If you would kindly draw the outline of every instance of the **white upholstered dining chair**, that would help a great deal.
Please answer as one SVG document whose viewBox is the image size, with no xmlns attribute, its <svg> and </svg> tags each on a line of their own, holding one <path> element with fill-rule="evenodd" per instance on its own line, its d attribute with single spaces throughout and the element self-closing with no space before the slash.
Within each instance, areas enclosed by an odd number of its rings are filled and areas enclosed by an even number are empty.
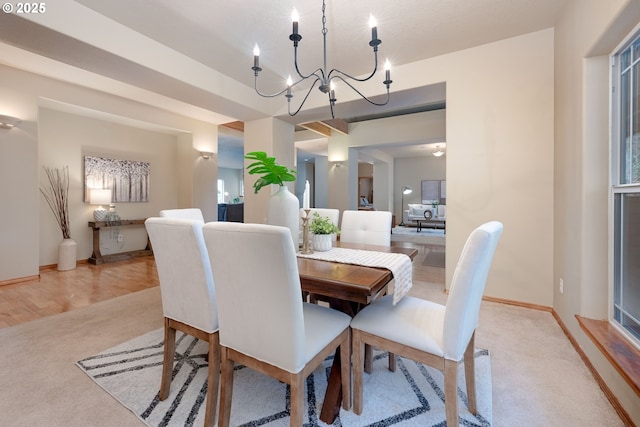
<svg viewBox="0 0 640 427">
<path fill-rule="evenodd" d="M 354 375 L 354 413 L 361 414 L 363 410 L 363 356 L 365 343 L 436 368 L 444 372 L 446 417 L 448 427 L 458 426 L 457 372 L 459 364 L 464 360 L 468 406 L 471 413 L 477 414 L 475 385 L 474 342 L 482 296 L 496 246 L 501 235 L 503 226 L 500 222 L 494 221 L 480 226 L 469 235 L 455 270 L 446 306 L 413 297 L 406 296 L 394 306 L 390 294 L 365 307 L 351 320 Z M 389 358 L 389 369 L 395 371 L 395 359 Z"/>
<path fill-rule="evenodd" d="M 390 246 L 392 216 L 391 212 L 383 211 L 345 210 L 342 214 L 342 218 L 340 230 L 340 241 L 342 242 L 386 246 Z"/>
<path fill-rule="evenodd" d="M 184 208 L 182 209 L 171 209 L 161 210 L 159 213 L 160 217 L 185 219 L 196 220 L 204 223 L 204 218 L 202 212 L 199 208 Z"/>
<path fill-rule="evenodd" d="M 290 385 L 291 411 L 290 426 L 302 426 L 303 418 L 305 379 L 331 354 L 340 346 L 343 397 L 343 408 L 350 409 L 350 317 L 344 313 L 322 306 L 302 302 L 300 281 L 296 253 L 288 228 L 273 225 L 212 222 L 202 228 L 213 270 L 219 310 L 222 373 L 219 410 L 219 426 L 228 426 L 230 421 L 234 370 L 234 363 L 238 363 Z"/>
<path fill-rule="evenodd" d="M 218 328 L 218 309 L 210 263 L 202 233 L 203 222 L 196 220 L 152 217 L 146 220 L 145 225 L 154 250 L 154 255 L 159 278 L 164 319 L 164 358 L 159 399 L 164 400 L 169 396 L 175 355 L 175 341 L 176 329 L 208 343 L 208 384 L 205 405 L 205 426 L 213 426 L 216 414 L 219 380 L 220 354 Z"/>
</svg>

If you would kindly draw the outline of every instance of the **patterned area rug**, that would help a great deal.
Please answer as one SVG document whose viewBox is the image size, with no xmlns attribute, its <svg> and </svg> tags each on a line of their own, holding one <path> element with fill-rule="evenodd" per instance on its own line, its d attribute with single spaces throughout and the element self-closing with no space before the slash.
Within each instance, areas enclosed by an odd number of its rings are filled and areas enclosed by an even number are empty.
<svg viewBox="0 0 640 427">
<path fill-rule="evenodd" d="M 200 410 L 206 389 L 206 344 L 179 332 L 174 377 L 169 398 L 161 402 L 157 398 L 161 374 L 163 343 L 162 328 L 107 350 L 98 355 L 80 361 L 76 364 L 101 387 L 150 426 L 190 426 L 203 424 L 205 410 Z M 388 371 L 386 353 L 376 351 L 374 355 L 374 373 L 364 376 L 364 409 L 361 417 L 342 409 L 333 426 L 445 426 L 443 378 L 439 371 L 403 358 L 398 358 L 398 370 L 394 373 Z M 289 405 L 288 387 L 277 381 L 246 368 L 236 366 L 231 419 L 231 426 L 289 426 Z M 491 426 L 491 406 L 490 359 L 487 350 L 476 350 L 476 372 L 479 414 L 475 417 L 467 410 L 462 367 L 460 369 L 459 389 L 461 426 Z M 309 377 L 306 384 L 305 427 L 326 426 L 319 418 L 328 374 L 332 361 L 328 359 Z"/>
</svg>

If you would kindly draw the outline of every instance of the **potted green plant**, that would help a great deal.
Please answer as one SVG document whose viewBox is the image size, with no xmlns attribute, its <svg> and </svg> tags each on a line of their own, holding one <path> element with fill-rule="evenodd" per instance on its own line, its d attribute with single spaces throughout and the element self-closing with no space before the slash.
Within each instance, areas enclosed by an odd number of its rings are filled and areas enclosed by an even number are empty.
<svg viewBox="0 0 640 427">
<path fill-rule="evenodd" d="M 313 241 L 313 249 L 319 251 L 326 251 L 331 249 L 332 245 L 332 235 L 334 234 L 339 235 L 340 231 L 338 227 L 334 223 L 330 221 L 329 217 L 322 217 L 316 212 L 314 212 L 309 227 L 309 229 L 314 236 Z"/>
<path fill-rule="evenodd" d="M 253 185 L 255 194 L 257 194 L 261 188 L 271 184 L 276 184 L 283 187 L 285 182 L 290 182 L 295 181 L 297 172 L 296 170 L 290 169 L 283 165 L 277 164 L 275 157 L 269 157 L 264 151 L 248 152 L 243 158 L 255 161 L 246 167 L 249 175 L 260 174 L 260 176 Z"/>
<path fill-rule="evenodd" d="M 297 172 L 283 165 L 277 163 L 275 157 L 271 157 L 262 151 L 248 152 L 244 157 L 249 160 L 253 160 L 253 162 L 247 166 L 247 172 L 251 175 L 260 175 L 253 186 L 255 195 L 260 189 L 271 184 L 278 184 L 280 190 L 270 196 L 268 205 L 267 214 L 267 224 L 289 227 L 295 248 L 298 249 L 299 217 L 299 201 L 297 197 L 288 190 L 284 183 L 295 181 Z"/>
<path fill-rule="evenodd" d="M 437 217 L 438 215 L 438 211 L 439 201 L 437 200 L 432 200 L 431 204 L 433 209 L 433 217 Z"/>
</svg>

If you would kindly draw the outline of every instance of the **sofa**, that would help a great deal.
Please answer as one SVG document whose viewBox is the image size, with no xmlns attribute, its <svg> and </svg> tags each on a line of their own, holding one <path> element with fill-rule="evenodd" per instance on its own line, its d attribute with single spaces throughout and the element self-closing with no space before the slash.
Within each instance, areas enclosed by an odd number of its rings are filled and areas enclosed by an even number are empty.
<svg viewBox="0 0 640 427">
<path fill-rule="evenodd" d="M 422 201 L 426 203 L 418 204 L 408 204 L 408 210 L 404 210 L 403 215 L 403 223 L 410 225 L 416 225 L 418 233 L 424 227 L 442 228 L 446 230 L 446 205 L 438 205 L 434 208 L 431 203 L 427 201 Z"/>
</svg>

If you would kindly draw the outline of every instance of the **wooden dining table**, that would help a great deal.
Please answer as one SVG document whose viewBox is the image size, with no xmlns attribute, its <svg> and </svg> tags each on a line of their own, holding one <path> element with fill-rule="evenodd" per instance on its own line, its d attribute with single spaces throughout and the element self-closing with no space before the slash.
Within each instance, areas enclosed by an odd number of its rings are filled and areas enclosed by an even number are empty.
<svg viewBox="0 0 640 427">
<path fill-rule="evenodd" d="M 361 309 L 385 293 L 388 284 L 393 278 L 391 271 L 384 268 L 371 267 L 298 257 L 298 267 L 302 291 L 311 295 L 315 298 L 328 302 L 331 307 L 353 316 Z M 320 418 L 325 423 L 332 424 L 339 413 L 342 397 L 340 363 L 339 351 L 336 351 L 328 382 Z M 338 241 L 333 243 L 336 247 L 405 254 L 413 260 L 419 251 L 415 248 L 397 245 L 381 246 L 346 243 Z M 367 360 L 366 364 L 370 365 L 371 361 Z"/>
</svg>

